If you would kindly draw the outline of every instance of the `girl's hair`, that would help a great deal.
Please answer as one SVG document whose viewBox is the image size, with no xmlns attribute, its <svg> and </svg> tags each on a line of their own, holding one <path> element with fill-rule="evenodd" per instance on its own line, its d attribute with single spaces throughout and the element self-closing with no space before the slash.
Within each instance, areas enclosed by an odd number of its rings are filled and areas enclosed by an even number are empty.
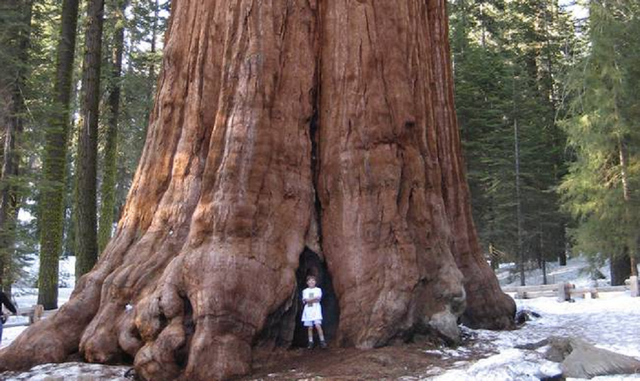
<svg viewBox="0 0 640 381">
<path fill-rule="evenodd" d="M 309 281 L 311 279 L 315 280 L 317 283 L 317 277 L 314 275 L 309 275 L 306 277 L 306 281 Z"/>
</svg>

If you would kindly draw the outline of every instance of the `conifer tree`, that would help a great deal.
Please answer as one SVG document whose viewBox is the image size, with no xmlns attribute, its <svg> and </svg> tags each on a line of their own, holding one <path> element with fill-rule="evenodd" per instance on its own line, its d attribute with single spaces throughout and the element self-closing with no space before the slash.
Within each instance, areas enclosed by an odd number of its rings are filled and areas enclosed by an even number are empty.
<svg viewBox="0 0 640 381">
<path fill-rule="evenodd" d="M 76 274 L 77 278 L 90 271 L 97 259 L 98 250 L 97 235 L 97 153 L 100 81 L 104 0 L 91 0 L 88 2 L 83 69 L 81 99 L 81 120 L 79 124 L 77 165 L 77 182 L 76 207 L 77 227 L 76 240 L 77 244 L 76 261 Z"/>
<path fill-rule="evenodd" d="M 12 0 L 5 2 L 2 6 L 2 19 L 0 23 L 0 53 L 4 61 L 8 64 L 0 75 L 0 132 L 2 139 L 0 177 L 0 289 L 10 286 L 10 276 L 5 277 L 11 267 L 12 258 L 15 251 L 16 222 L 19 204 L 18 180 L 21 154 L 20 150 L 25 116 L 25 108 L 24 91 L 28 66 L 28 53 L 30 38 L 32 7 L 32 1 Z"/>
<path fill-rule="evenodd" d="M 637 105 L 640 83 L 640 72 L 637 68 L 639 44 L 636 34 L 640 28 L 640 4 L 614 0 L 593 0 L 590 4 L 589 34 L 590 52 L 576 69 L 570 84 L 574 95 L 572 117 L 565 125 L 571 147 L 576 158 L 561 187 L 566 208 L 578 219 L 578 224 L 572 233 L 578 250 L 596 257 L 608 257 L 611 261 L 611 284 L 621 284 L 628 275 L 637 271 L 633 259 L 637 252 L 637 242 L 640 229 L 640 207 L 638 203 L 640 172 L 640 132 L 637 126 L 640 115 Z"/>
<path fill-rule="evenodd" d="M 127 5 L 127 0 L 120 0 L 111 2 L 110 21 L 114 22 L 111 70 L 108 101 L 108 117 L 104 152 L 102 185 L 100 194 L 101 198 L 100 218 L 98 236 L 98 252 L 102 251 L 110 239 L 115 216 L 115 196 L 116 186 L 118 128 L 120 113 L 121 76 L 124 47 L 125 19 L 124 15 Z"/>
<path fill-rule="evenodd" d="M 566 36 L 567 18 L 555 1 L 508 2 L 497 0 L 479 2 L 459 1 L 452 2 L 452 33 L 456 87 L 456 104 L 467 161 L 474 215 L 485 248 L 491 247 L 509 255 L 504 261 L 519 260 L 522 275 L 526 261 L 541 266 L 545 261 L 561 257 L 565 247 L 564 231 L 566 219 L 560 210 L 558 198 L 553 191 L 564 172 L 563 157 L 564 136 L 555 119 L 560 102 L 557 90 L 564 65 L 559 48 Z"/>
<path fill-rule="evenodd" d="M 62 4 L 60 31 L 57 47 L 52 112 L 45 129 L 45 148 L 43 162 L 43 176 L 40 189 L 40 269 L 38 277 L 38 303 L 43 305 L 47 309 L 57 308 L 59 258 L 62 250 L 67 150 L 70 121 L 70 107 L 72 92 L 72 77 L 73 73 L 79 0 L 64 0 Z"/>
</svg>

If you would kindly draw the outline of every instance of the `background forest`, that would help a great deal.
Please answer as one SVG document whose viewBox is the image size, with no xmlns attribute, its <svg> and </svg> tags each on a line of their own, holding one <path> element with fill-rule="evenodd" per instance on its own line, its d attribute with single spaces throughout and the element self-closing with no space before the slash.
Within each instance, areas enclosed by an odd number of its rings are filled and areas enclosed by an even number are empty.
<svg viewBox="0 0 640 381">
<path fill-rule="evenodd" d="M 465 152 L 475 223 L 485 248 L 494 262 L 514 261 L 520 264 L 521 284 L 525 284 L 523 269 L 527 267 L 544 267 L 546 261 L 566 262 L 566 255 L 570 252 L 588 254 L 596 265 L 609 258 L 612 262 L 612 284 L 621 283 L 632 271 L 631 259 L 637 253 L 638 223 L 638 100 L 638 42 L 635 36 L 640 26 L 640 6 L 635 2 L 600 0 L 576 3 L 552 1 L 476 1 L 460 0 L 452 3 L 450 9 L 451 41 L 455 75 L 457 110 Z"/>
<path fill-rule="evenodd" d="M 637 64 L 640 60 L 640 3 L 621 0 L 590 0 L 577 5 L 555 0 L 454 0 L 449 3 L 451 52 L 454 66 L 457 110 L 467 167 L 475 222 L 484 250 L 494 266 L 502 262 L 518 262 L 523 285 L 525 267 L 544 267 L 547 261 L 566 261 L 567 253 L 585 253 L 597 264 L 610 259 L 613 285 L 622 282 L 634 270 L 640 234 L 639 192 L 640 184 L 640 69 Z M 3 0 L 0 4 L 0 157 L 0 280 L 8 292 L 27 262 L 40 255 L 39 302 L 49 309 L 57 307 L 58 261 L 61 256 L 77 255 L 76 278 L 90 270 L 114 231 L 143 147 L 160 63 L 169 2 L 162 0 Z"/>
</svg>

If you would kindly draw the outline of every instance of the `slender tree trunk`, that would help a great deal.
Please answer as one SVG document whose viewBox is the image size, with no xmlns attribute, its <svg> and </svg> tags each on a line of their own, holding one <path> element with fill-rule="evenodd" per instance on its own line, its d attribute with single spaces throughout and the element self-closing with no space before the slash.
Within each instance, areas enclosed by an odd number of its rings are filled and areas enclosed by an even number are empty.
<svg viewBox="0 0 640 381">
<path fill-rule="evenodd" d="M 32 8 L 32 1 L 12 1 L 7 4 L 4 11 L 13 11 L 20 22 L 12 30 L 2 31 L 10 36 L 5 51 L 14 54 L 15 63 L 8 68 L 8 74 L 0 75 L 0 92 L 8 102 L 5 106 L 6 117 L 4 121 L 3 132 L 2 166 L 0 170 L 0 288 L 9 290 L 13 279 L 11 272 L 13 256 L 15 251 L 15 237 L 20 194 L 17 183 L 19 174 L 20 156 L 20 142 L 23 129 L 26 108 L 25 110 L 24 90 L 28 65 Z"/>
<path fill-rule="evenodd" d="M 121 85 L 120 84 L 124 46 L 124 14 L 128 2 L 124 0 L 118 0 L 110 18 L 115 21 L 114 40 L 114 45 L 112 49 L 112 69 L 108 103 L 108 115 L 104 161 L 103 180 L 101 190 L 101 205 L 98 238 L 98 252 L 102 252 L 111 237 L 111 234 L 115 216 L 115 208 L 117 161 L 118 122 L 119 118 Z"/>
<path fill-rule="evenodd" d="M 489 249 L 490 263 L 491 267 L 494 272 L 498 270 L 500 262 L 499 255 L 495 250 L 495 249 L 492 242 L 489 242 L 489 246 L 488 251 Z"/>
<path fill-rule="evenodd" d="M 515 168 L 516 203 L 517 233 L 517 247 L 519 264 L 520 280 L 521 286 L 526 285 L 524 269 L 525 265 L 525 260 L 522 235 L 523 235 L 523 222 L 522 209 L 520 167 L 520 155 L 519 132 L 518 121 L 516 117 L 514 120 L 514 146 Z"/>
<path fill-rule="evenodd" d="M 157 51 L 157 42 L 158 36 L 159 22 L 160 14 L 159 16 L 160 9 L 159 0 L 150 0 L 153 4 L 153 15 L 154 17 L 152 23 L 151 35 L 150 50 L 151 56 L 155 58 L 155 55 Z M 149 67 L 149 74 L 150 84 L 153 88 L 153 85 L 156 81 L 156 64 L 155 59 L 151 59 Z"/>
<path fill-rule="evenodd" d="M 626 143 L 622 137 L 618 137 L 618 142 L 619 158 L 621 170 L 621 180 L 623 191 L 623 196 L 625 207 L 625 212 L 626 224 L 630 224 L 631 219 L 630 212 L 631 195 L 628 174 L 628 151 Z M 638 233 L 636 232 L 635 237 L 629 237 L 629 241 L 626 245 L 631 249 L 628 251 L 630 270 L 630 276 L 638 276 L 635 256 L 637 252 Z"/>
<path fill-rule="evenodd" d="M 18 196 L 15 183 L 17 179 L 19 167 L 19 156 L 16 145 L 16 140 L 22 132 L 21 107 L 18 102 L 22 101 L 20 94 L 22 90 L 19 78 L 12 78 L 5 98 L 7 102 L 7 115 L 2 132 L 4 137 L 0 179 L 0 290 L 10 285 L 10 270 L 12 258 L 14 252 L 16 216 L 18 205 L 17 200 Z M 5 89 L 0 89 L 3 93 Z M 4 84 L 0 83 L 1 88 Z"/>
<path fill-rule="evenodd" d="M 23 129 L 23 100 L 21 95 L 22 87 L 22 80 L 14 77 L 11 92 L 9 96 L 8 119 L 4 127 L 4 138 L 2 168 L 0 179 L 0 289 L 9 288 L 12 282 L 10 270 L 15 247 L 16 221 L 18 209 L 18 193 L 16 183 L 19 173 L 19 162 L 20 158 L 19 149 L 16 145 L 16 140 L 19 140 Z"/>
<path fill-rule="evenodd" d="M 55 315 L 30 328 L 0 354 L 0 369 L 26 367 L 36 363 L 63 361 L 74 352 L 93 362 L 116 362 L 132 357 L 139 376 L 155 380 L 207 380 L 228 378 L 249 372 L 253 350 L 292 342 L 299 303 L 296 276 L 315 263 L 327 283 L 321 285 L 338 303 L 325 311 L 338 321 L 335 344 L 368 348 L 419 333 L 437 335 L 451 342 L 459 341 L 458 317 L 474 327 L 513 328 L 514 300 L 501 293 L 497 280 L 483 257 L 472 222 L 453 101 L 453 89 L 444 1 L 294 1 L 173 2 L 162 73 L 145 149 L 116 234 L 106 248 L 96 267 L 79 281 L 72 299 Z"/>
<path fill-rule="evenodd" d="M 52 116 L 45 130 L 45 149 L 43 163 L 43 177 L 40 189 L 41 194 L 39 207 L 40 211 L 41 226 L 40 245 L 40 269 L 38 277 L 38 303 L 43 305 L 45 309 L 57 309 L 59 259 L 62 249 L 64 225 L 64 209 L 67 150 L 70 121 L 70 103 L 72 91 L 72 79 L 78 14 L 79 0 L 64 0 L 62 6 L 61 29 L 57 48 L 56 73 L 54 88 L 54 100 Z"/>
<path fill-rule="evenodd" d="M 148 104 L 149 106 L 146 118 L 148 121 L 151 115 L 153 99 L 152 98 L 153 93 L 154 85 L 157 82 L 155 57 L 157 50 L 158 29 L 159 11 L 159 4 L 158 0 L 149 0 L 153 5 L 154 16 L 152 24 L 151 34 L 150 51 L 152 59 L 150 60 L 149 67 L 148 79 L 149 93 Z M 146 129 L 144 134 L 146 137 Z"/>
<path fill-rule="evenodd" d="M 486 29 L 484 13 L 484 3 L 481 2 L 479 5 L 480 9 L 481 17 L 482 21 L 481 22 L 481 45 L 484 49 L 486 46 Z"/>
<path fill-rule="evenodd" d="M 627 246 L 622 253 L 610 256 L 610 269 L 611 285 L 615 286 L 618 285 L 624 285 L 624 281 L 630 277 L 631 273 L 631 269 L 629 265 L 630 261 L 630 257 Z"/>
<path fill-rule="evenodd" d="M 97 142 L 99 114 L 101 56 L 104 0 L 89 0 L 87 14 L 87 25 L 85 37 L 85 48 L 81 97 L 81 119 L 78 140 L 76 217 L 77 221 L 76 239 L 77 245 L 76 258 L 76 279 L 80 277 L 92 269 L 97 259 L 98 250 L 97 241 Z"/>
<path fill-rule="evenodd" d="M 556 0 L 549 1 L 545 1 L 544 20 L 543 24 L 544 30 L 545 44 L 547 49 L 546 56 L 548 74 L 547 78 L 549 89 L 548 87 L 551 109 L 551 120 L 555 121 L 557 110 L 556 102 L 558 102 L 554 83 L 554 77 L 555 71 L 553 62 L 551 42 L 550 27 L 554 25 L 554 12 L 558 7 Z"/>
<path fill-rule="evenodd" d="M 558 255 L 558 260 L 559 266 L 566 266 L 567 264 L 567 254 L 570 250 L 570 243 L 565 241 L 565 249 L 561 252 Z"/>
</svg>

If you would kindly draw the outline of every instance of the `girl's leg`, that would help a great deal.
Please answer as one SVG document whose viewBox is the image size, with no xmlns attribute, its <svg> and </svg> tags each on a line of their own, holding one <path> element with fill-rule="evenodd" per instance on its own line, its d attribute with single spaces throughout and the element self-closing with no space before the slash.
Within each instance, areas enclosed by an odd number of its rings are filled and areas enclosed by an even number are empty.
<svg viewBox="0 0 640 381">
<path fill-rule="evenodd" d="M 325 343 L 325 340 L 323 330 L 321 325 L 319 324 L 315 324 L 316 329 L 318 333 L 320 340 L 321 343 Z"/>
<path fill-rule="evenodd" d="M 313 346 L 313 326 L 309 326 L 308 329 L 308 348 L 312 348 Z"/>
</svg>

